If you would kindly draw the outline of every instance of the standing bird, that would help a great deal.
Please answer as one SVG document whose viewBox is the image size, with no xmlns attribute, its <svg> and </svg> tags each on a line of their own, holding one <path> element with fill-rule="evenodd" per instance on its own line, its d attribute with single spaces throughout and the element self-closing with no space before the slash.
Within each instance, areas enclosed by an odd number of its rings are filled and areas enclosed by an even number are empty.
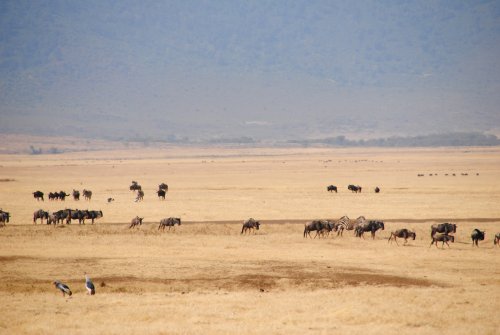
<svg viewBox="0 0 500 335">
<path fill-rule="evenodd" d="M 58 281 L 54 281 L 53 283 L 57 289 L 59 289 L 62 293 L 64 298 L 65 294 L 68 294 L 70 296 L 73 294 L 67 285 L 62 283 Z"/>
<path fill-rule="evenodd" d="M 85 274 L 86 282 L 85 281 L 85 286 L 87 290 L 89 295 L 95 295 L 95 287 L 93 283 L 87 274 Z"/>
</svg>

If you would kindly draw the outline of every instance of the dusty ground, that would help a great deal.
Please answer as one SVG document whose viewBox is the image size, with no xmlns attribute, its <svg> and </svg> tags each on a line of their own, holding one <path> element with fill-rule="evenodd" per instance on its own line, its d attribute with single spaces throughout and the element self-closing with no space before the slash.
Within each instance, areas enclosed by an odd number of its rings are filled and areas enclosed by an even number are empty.
<svg viewBox="0 0 500 335">
<path fill-rule="evenodd" d="M 0 155 L 0 207 L 12 213 L 12 220 L 0 232 L 0 288 L 0 334 L 135 334 L 139 333 L 162 334 L 227 333 L 262 334 L 346 333 L 387 334 L 404 333 L 497 334 L 500 326 L 500 248 L 493 248 L 493 234 L 500 231 L 500 148 L 414 149 L 197 149 L 172 148 L 164 150 L 138 150 L 77 153 L 49 156 Z M 355 219 L 359 215 L 386 221 L 386 230 L 378 233 L 376 239 L 357 240 L 349 231 L 345 236 L 322 239 L 303 239 L 302 234 L 304 221 L 315 218 L 339 219 L 343 214 Z M 104 210 L 104 217 L 94 225 L 36 226 L 32 224 L 32 212 L 40 208 L 52 211 L 66 207 Z M 446 221 L 456 222 L 459 226 L 456 242 L 443 250 L 430 247 L 429 225 Z M 31 194 L 34 190 L 71 192 L 73 188 L 93 190 L 92 201 L 37 202 Z M 386 243 L 389 232 L 403 226 L 416 230 L 418 238 L 405 246 Z M 159 233 L 156 228 L 159 218 L 179 215 L 185 223 L 174 231 Z M 261 219 L 264 225 L 255 235 L 240 236 L 241 221 L 251 216 Z M 136 203 L 128 188 L 131 180 L 139 180 L 146 192 L 145 201 Z M 486 230 L 486 239 L 476 250 L 470 246 L 470 231 L 476 227 Z M 72 299 L 64 299 L 51 284 L 55 278 L 67 283 L 74 292 Z M 92 297 L 85 295 L 83 272 L 89 273 L 97 287 L 97 294 Z M 153 191 L 163 181 L 171 187 L 166 201 L 159 201 Z M 146 223 L 138 229 L 128 230 L 128 224 L 134 215 L 144 216 Z M 363 193 L 354 195 L 345 188 L 351 183 L 363 185 Z M 325 191 L 328 184 L 338 185 L 339 193 L 331 194 Z M 383 189 L 379 195 L 372 192 L 375 185 Z M 107 197 L 115 197 L 115 202 L 107 204 Z"/>
</svg>

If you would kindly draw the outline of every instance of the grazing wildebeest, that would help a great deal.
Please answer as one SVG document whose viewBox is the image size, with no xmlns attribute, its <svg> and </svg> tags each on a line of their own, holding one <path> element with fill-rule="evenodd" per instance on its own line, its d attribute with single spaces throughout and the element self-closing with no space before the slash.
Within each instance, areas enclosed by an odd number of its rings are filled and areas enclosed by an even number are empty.
<svg viewBox="0 0 500 335">
<path fill-rule="evenodd" d="M 333 192 L 334 190 L 336 194 L 337 192 L 337 187 L 333 185 L 329 185 L 328 187 L 327 185 L 327 191 L 329 192 Z"/>
<path fill-rule="evenodd" d="M 92 192 L 93 191 L 84 189 L 82 192 L 83 196 L 85 199 L 86 200 L 90 201 L 92 196 Z"/>
<path fill-rule="evenodd" d="M 77 190 L 73 189 L 73 193 L 72 194 L 75 201 L 79 201 L 80 197 L 80 192 Z"/>
<path fill-rule="evenodd" d="M 441 223 L 443 224 L 433 225 L 431 227 L 431 237 L 433 236 L 437 233 L 442 233 L 447 235 L 450 233 L 456 233 L 457 224 L 445 223 Z"/>
<path fill-rule="evenodd" d="M 86 218 L 92 220 L 91 223 L 94 224 L 94 220 L 98 219 L 103 217 L 103 213 L 100 209 L 99 211 L 93 210 L 87 210 L 86 213 Z"/>
<path fill-rule="evenodd" d="M 40 191 L 35 191 L 34 193 L 33 191 L 34 198 L 37 199 L 38 202 L 41 198 L 42 201 L 44 201 L 44 193 Z"/>
<path fill-rule="evenodd" d="M 137 195 L 135 201 L 135 202 L 142 201 L 144 196 L 144 191 L 140 190 L 138 190 Z"/>
<path fill-rule="evenodd" d="M 159 186 L 159 190 L 163 190 L 167 192 L 168 192 L 168 185 L 164 183 L 161 183 Z"/>
<path fill-rule="evenodd" d="M 404 241 L 404 246 L 407 242 L 407 240 L 410 236 L 414 241 L 416 237 L 416 233 L 405 228 L 404 229 L 400 229 L 393 232 L 392 231 L 388 241 L 388 242 L 394 240 L 398 246 L 397 238 L 404 238 L 405 242 Z"/>
<path fill-rule="evenodd" d="M 495 236 L 494 241 L 494 245 L 499 246 L 500 248 L 500 233 L 497 233 Z"/>
<path fill-rule="evenodd" d="M 361 194 L 362 188 L 362 187 L 358 185 L 352 185 L 352 184 L 348 186 L 348 190 L 352 190 L 351 191 L 356 193 L 360 192 Z"/>
<path fill-rule="evenodd" d="M 159 198 L 163 198 L 161 199 L 165 200 L 166 191 L 162 189 L 159 189 L 157 192 Z"/>
<path fill-rule="evenodd" d="M 319 235 L 320 237 L 320 233 L 325 227 L 326 221 L 320 220 L 312 220 L 314 221 L 305 224 L 303 236 L 304 238 L 308 236 L 311 238 L 310 233 L 312 231 L 316 231 L 316 233 L 314 237 L 315 238 Z"/>
<path fill-rule="evenodd" d="M 430 246 L 431 247 L 434 242 L 436 246 L 437 249 L 437 242 L 441 241 L 442 243 L 442 248 L 444 248 L 444 244 L 445 242 L 448 246 L 449 247 L 448 241 L 452 241 L 450 242 L 454 243 L 454 237 L 453 235 L 441 234 L 437 234 L 433 236 L 432 235 L 432 240 Z"/>
<path fill-rule="evenodd" d="M 70 195 L 68 193 L 67 195 L 64 191 L 60 191 L 58 194 L 59 198 L 61 201 L 65 201 L 65 197 Z"/>
<path fill-rule="evenodd" d="M 484 240 L 485 236 L 485 231 L 481 231 L 477 228 L 473 230 L 471 236 L 472 242 L 472 246 L 476 245 L 478 248 L 478 241 L 481 240 L 481 241 Z"/>
<path fill-rule="evenodd" d="M 129 229 L 134 227 L 137 226 L 142 225 L 143 218 L 141 218 L 138 216 L 137 216 L 131 220 L 131 226 L 130 224 Z"/>
<path fill-rule="evenodd" d="M 142 190 L 142 188 L 136 181 L 132 181 L 132 185 L 128 188 L 132 191 L 137 191 Z"/>
<path fill-rule="evenodd" d="M 42 224 L 43 224 L 43 219 L 48 219 L 49 213 L 40 209 L 36 211 L 35 211 L 33 215 L 33 223 L 36 224 L 36 220 L 39 219 L 40 219 Z"/>
<path fill-rule="evenodd" d="M 252 218 L 249 219 L 244 221 L 243 224 L 241 232 L 242 235 L 248 231 L 249 233 L 253 230 L 255 234 L 254 228 L 255 230 L 259 230 L 260 224 L 260 222 Z"/>
<path fill-rule="evenodd" d="M 362 236 L 364 239 L 364 232 L 371 232 L 372 240 L 373 238 L 374 240 L 376 231 L 380 229 L 384 231 L 384 222 L 380 221 L 371 220 L 357 226 L 355 230 L 355 232 L 356 236 L 361 238 Z"/>
<path fill-rule="evenodd" d="M 175 228 L 175 224 L 179 225 L 180 227 L 181 223 L 181 218 L 169 217 L 170 218 L 165 218 L 161 220 L 158 228 L 158 231 L 161 227 L 163 231 L 167 226 L 169 230 L 172 228 L 176 229 Z"/>
<path fill-rule="evenodd" d="M 377 186 L 375 189 L 375 193 L 379 193 L 380 192 L 380 188 Z"/>
</svg>

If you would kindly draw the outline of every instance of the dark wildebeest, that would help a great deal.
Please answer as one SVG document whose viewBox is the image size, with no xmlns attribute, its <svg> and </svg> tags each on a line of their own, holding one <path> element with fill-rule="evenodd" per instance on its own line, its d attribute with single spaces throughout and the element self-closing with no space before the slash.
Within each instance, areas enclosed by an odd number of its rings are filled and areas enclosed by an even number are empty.
<svg viewBox="0 0 500 335">
<path fill-rule="evenodd" d="M 169 217 L 170 218 L 165 218 L 161 220 L 158 228 L 159 231 L 161 227 L 163 231 L 164 230 L 167 226 L 169 230 L 173 227 L 175 231 L 175 224 L 179 225 L 180 227 L 181 223 L 181 218 Z"/>
<path fill-rule="evenodd" d="M 431 247 L 433 243 L 434 245 L 435 243 L 437 249 L 437 244 L 440 240 L 442 243 L 442 248 L 444 248 L 444 244 L 445 242 L 448 246 L 449 247 L 448 241 L 452 241 L 450 242 L 454 243 L 454 237 L 453 235 L 441 234 L 437 234 L 433 236 L 432 235 L 432 240 L 430 246 Z"/>
<path fill-rule="evenodd" d="M 159 190 L 163 190 L 167 192 L 168 192 L 168 185 L 164 183 L 161 183 L 159 186 Z"/>
<path fill-rule="evenodd" d="M 477 228 L 473 230 L 471 236 L 472 242 L 472 246 L 476 245 L 478 248 L 478 241 L 481 240 L 481 241 L 484 240 L 485 236 L 485 231 L 481 231 Z"/>
<path fill-rule="evenodd" d="M 71 213 L 71 210 L 67 209 L 63 209 L 65 210 L 60 210 L 52 213 L 52 215 L 54 215 L 56 219 L 56 223 L 64 223 L 65 218 L 66 219 L 66 223 L 68 223 L 68 217 Z"/>
<path fill-rule="evenodd" d="M 79 201 L 80 197 L 80 192 L 77 190 L 73 189 L 73 193 L 72 194 L 75 201 Z"/>
<path fill-rule="evenodd" d="M 98 219 L 103 217 L 103 213 L 100 209 L 99 211 L 93 210 L 87 210 L 86 213 L 86 218 L 92 220 L 91 223 L 94 224 L 94 220 Z"/>
<path fill-rule="evenodd" d="M 259 230 L 260 224 L 260 222 L 252 218 L 249 219 L 243 222 L 242 231 L 241 229 L 241 234 L 246 234 L 247 230 L 250 234 L 250 232 L 254 231 L 255 234 L 254 228 L 255 230 Z"/>
<path fill-rule="evenodd" d="M 43 219 L 48 219 L 49 213 L 41 209 L 36 211 L 35 211 L 33 215 L 33 223 L 36 224 L 36 220 L 39 219 L 40 219 L 42 224 L 43 224 Z"/>
<path fill-rule="evenodd" d="M 37 192 L 33 192 L 34 198 L 37 199 L 38 202 L 41 198 L 42 201 L 44 201 L 44 193 L 40 191 L 35 191 Z"/>
<path fill-rule="evenodd" d="M 380 188 L 377 186 L 375 189 L 375 193 L 379 193 L 380 192 Z"/>
<path fill-rule="evenodd" d="M 138 216 L 137 216 L 131 220 L 131 226 L 130 224 L 129 229 L 135 227 L 135 226 L 139 226 L 142 225 L 143 218 L 141 218 Z"/>
<path fill-rule="evenodd" d="M 500 233 L 497 233 L 495 236 L 494 241 L 494 245 L 499 246 L 500 248 Z"/>
<path fill-rule="evenodd" d="M 357 192 L 361 193 L 362 189 L 362 187 L 358 185 L 359 186 L 354 185 L 350 184 L 352 185 L 348 185 L 348 190 L 351 190 L 352 192 L 359 193 Z"/>
<path fill-rule="evenodd" d="M 335 227 L 335 224 L 332 222 L 328 220 L 324 220 L 323 222 L 322 220 L 323 225 L 323 229 L 319 232 L 319 235 L 323 237 L 328 237 L 330 233 L 330 232 L 334 231 Z"/>
<path fill-rule="evenodd" d="M 166 191 L 162 189 L 159 189 L 157 192 L 159 198 L 163 198 L 161 199 L 165 200 Z"/>
<path fill-rule="evenodd" d="M 314 221 L 305 224 L 303 236 L 304 238 L 308 236 L 311 238 L 310 233 L 312 231 L 316 231 L 314 238 L 316 238 L 325 227 L 325 225 L 326 221 L 320 220 L 312 220 Z"/>
<path fill-rule="evenodd" d="M 144 191 L 140 190 L 138 190 L 137 195 L 135 201 L 135 202 L 142 201 L 144 196 Z"/>
<path fill-rule="evenodd" d="M 113 198 L 108 198 L 107 201 L 109 203 L 113 202 L 115 199 Z"/>
<path fill-rule="evenodd" d="M 59 198 L 59 193 L 57 192 L 49 192 L 48 197 L 49 201 L 58 200 Z"/>
<path fill-rule="evenodd" d="M 132 181 L 132 185 L 128 188 L 132 191 L 137 191 L 142 190 L 142 188 L 136 181 Z"/>
<path fill-rule="evenodd" d="M 435 235 L 437 233 L 442 233 L 446 235 L 447 235 L 450 233 L 456 233 L 457 224 L 445 223 L 441 223 L 443 224 L 433 225 L 431 227 L 431 237 Z"/>
<path fill-rule="evenodd" d="M 376 231 L 380 229 L 384 231 L 385 225 L 384 227 L 384 222 L 380 221 L 371 220 L 360 224 L 355 228 L 355 232 L 356 236 L 361 238 L 362 236 L 364 239 L 364 232 L 371 232 L 372 240 L 373 238 L 374 240 Z"/>
<path fill-rule="evenodd" d="M 92 192 L 93 191 L 84 189 L 82 192 L 83 196 L 85 199 L 86 200 L 90 201 L 92 196 Z"/>
<path fill-rule="evenodd" d="M 85 218 L 89 217 L 88 216 L 88 211 L 81 210 L 75 209 L 77 210 L 70 210 L 68 217 L 68 223 L 71 223 L 71 220 L 78 220 L 79 224 L 85 224 Z"/>
<path fill-rule="evenodd" d="M 6 223 L 8 223 L 10 218 L 10 213 L 6 212 L 5 212 L 2 210 L 0 210 L 0 226 L 6 226 Z"/>
<path fill-rule="evenodd" d="M 334 190 L 337 194 L 337 187 L 333 185 L 329 185 L 328 187 L 327 185 L 327 191 L 329 192 L 333 192 Z"/>
<path fill-rule="evenodd" d="M 65 201 L 65 197 L 70 195 L 68 194 L 67 194 L 63 191 L 61 191 L 57 194 L 59 194 L 59 198 L 61 201 Z"/>
<path fill-rule="evenodd" d="M 404 241 L 404 246 L 407 242 L 407 240 L 410 236 L 414 241 L 416 237 L 416 233 L 407 229 L 400 229 L 393 232 L 391 232 L 391 236 L 389 237 L 388 242 L 394 240 L 398 246 L 397 238 L 404 238 L 405 242 Z"/>
</svg>

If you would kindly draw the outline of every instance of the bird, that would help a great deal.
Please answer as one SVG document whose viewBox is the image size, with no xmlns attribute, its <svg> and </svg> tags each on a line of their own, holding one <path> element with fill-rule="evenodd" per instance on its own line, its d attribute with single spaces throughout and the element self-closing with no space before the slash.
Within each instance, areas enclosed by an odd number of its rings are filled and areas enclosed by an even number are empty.
<svg viewBox="0 0 500 335">
<path fill-rule="evenodd" d="M 72 293 L 69 287 L 65 284 L 64 284 L 59 281 L 54 281 L 53 283 L 57 289 L 58 289 L 62 292 L 63 296 L 64 297 L 67 293 L 70 297 L 72 294 Z"/>
<path fill-rule="evenodd" d="M 87 274 L 85 274 L 86 282 L 85 281 L 85 286 L 87 290 L 89 295 L 94 295 L 95 293 L 95 287 L 93 283 Z"/>
</svg>

